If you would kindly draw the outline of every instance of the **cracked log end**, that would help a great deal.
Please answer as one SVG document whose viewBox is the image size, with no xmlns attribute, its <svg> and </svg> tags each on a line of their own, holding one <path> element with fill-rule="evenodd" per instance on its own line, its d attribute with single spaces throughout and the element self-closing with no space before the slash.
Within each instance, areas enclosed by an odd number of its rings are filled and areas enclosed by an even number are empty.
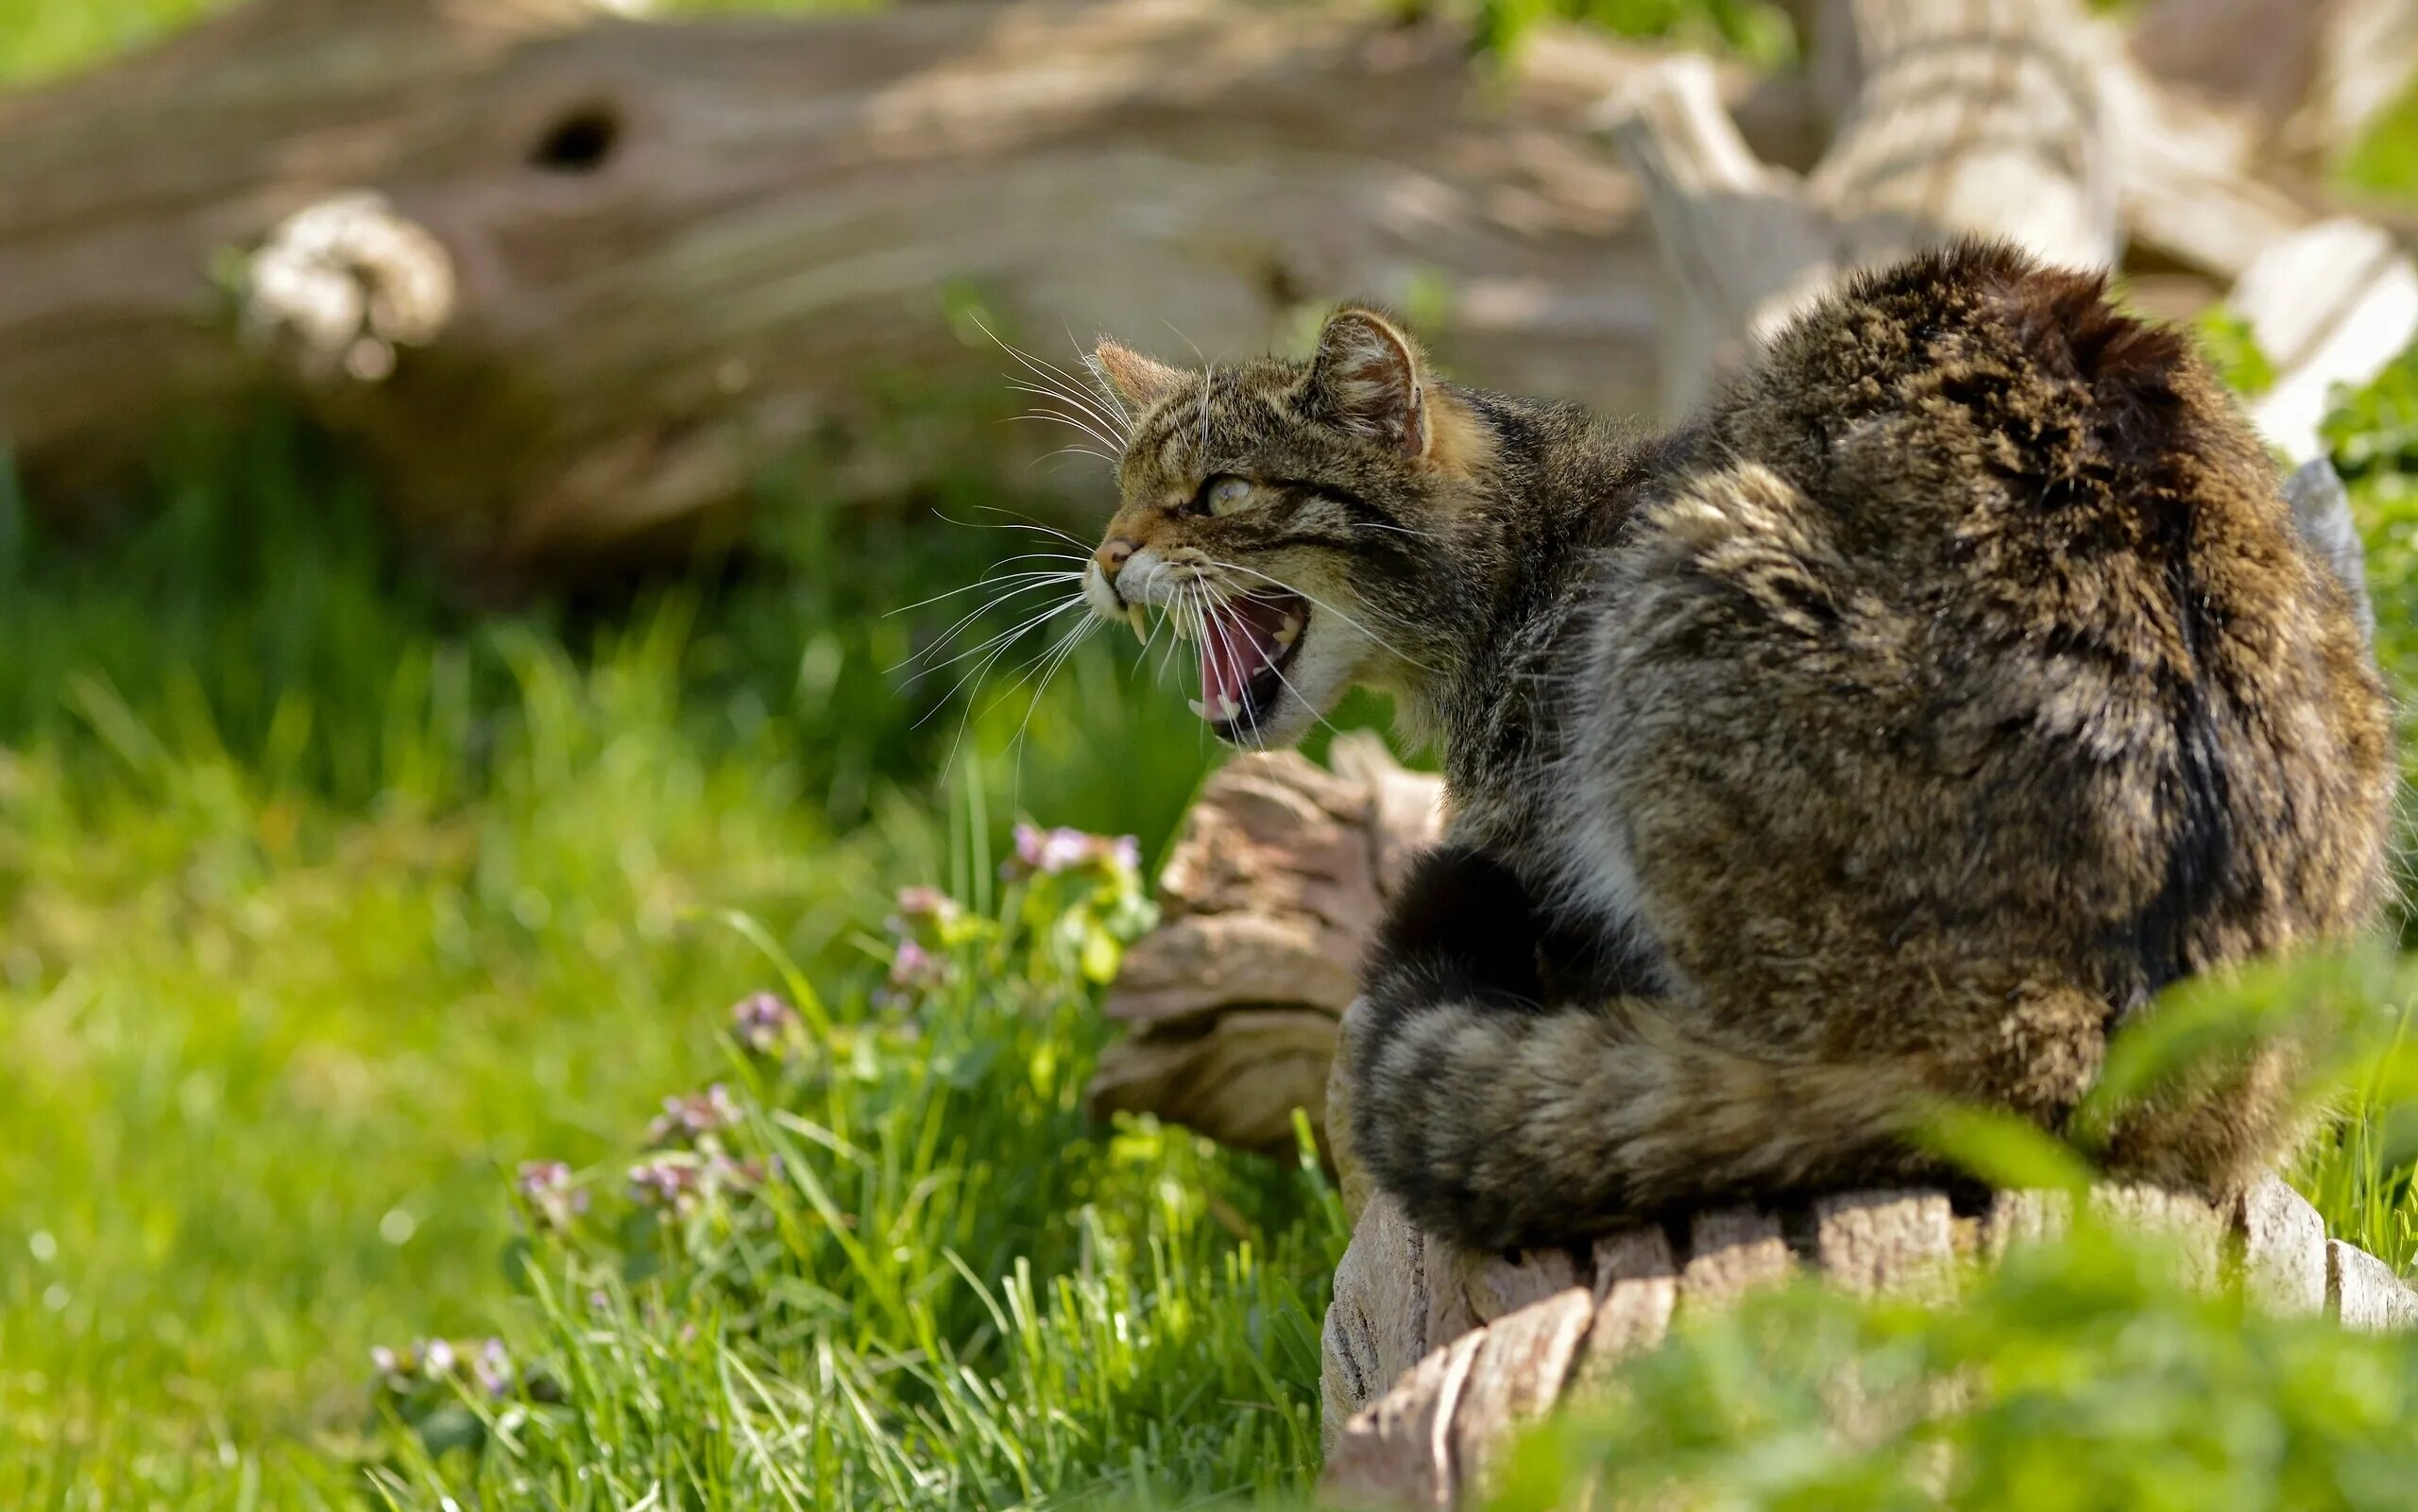
<svg viewBox="0 0 2418 1512">
<path fill-rule="evenodd" d="M 1160 880 L 1163 924 L 1131 950 L 1104 1011 L 1131 1032 L 1103 1055 L 1089 1092 L 1094 1112 L 1149 1112 L 1198 1130 L 1232 1147 L 1281 1153 L 1294 1147 L 1293 1110 L 1304 1109 L 1324 1142 L 1328 1076 L 1341 1014 L 1354 995 L 1360 959 L 1409 859 L 1440 832 L 1440 783 L 1400 767 L 1372 735 L 1338 739 L 1331 773 L 1289 753 L 1242 757 L 1211 779 Z"/>
<path fill-rule="evenodd" d="M 1728 1305 L 1756 1289 L 1811 1273 L 1861 1295 L 1944 1300 L 1952 1296 L 1960 1264 L 1994 1264 L 2013 1247 L 2059 1232 L 2070 1210 L 2060 1196 L 2025 1192 L 2000 1194 L 1978 1217 L 1956 1215 L 1944 1192 L 1912 1189 L 1836 1194 L 1793 1208 L 1725 1207 L 1598 1239 L 1589 1252 L 1547 1251 L 1508 1258 L 1471 1256 L 1416 1231 L 1386 1197 L 1371 1199 L 1340 1266 L 1323 1335 L 1327 1493 L 1341 1504 L 1365 1507 L 1455 1506 L 1482 1496 L 1498 1455 L 1516 1428 L 1607 1373 L 1625 1356 L 1660 1345 L 1675 1318 Z M 2111 1183 L 2093 1190 L 2088 1204 L 2107 1219 L 2173 1237 L 2180 1280 L 2203 1287 L 2238 1273 L 2256 1303 L 2282 1315 L 2329 1315 L 2352 1329 L 2418 1328 L 2418 1295 L 2378 1259 L 2326 1236 L 2315 1210 L 2272 1177 L 2222 1210 L 2155 1188 Z"/>
</svg>

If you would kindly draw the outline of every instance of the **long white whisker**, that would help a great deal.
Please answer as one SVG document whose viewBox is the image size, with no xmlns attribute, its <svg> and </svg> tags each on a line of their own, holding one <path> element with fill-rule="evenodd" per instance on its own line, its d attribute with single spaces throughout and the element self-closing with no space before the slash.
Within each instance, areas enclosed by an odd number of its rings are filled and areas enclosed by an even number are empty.
<svg viewBox="0 0 2418 1512">
<path fill-rule="evenodd" d="M 916 722 L 917 729 L 935 713 L 957 700 L 959 695 L 968 685 L 987 675 L 989 671 L 1013 645 L 1013 640 L 1001 644 L 981 662 L 965 672 L 933 709 Z M 973 698 L 965 699 L 958 731 L 953 738 L 949 756 L 943 764 L 945 770 L 953 769 L 974 715 Z M 1064 612 L 1064 608 L 1081 605 L 1082 602 L 1079 597 L 1069 605 L 1062 605 L 1050 614 Z"/>
<path fill-rule="evenodd" d="M 996 645 L 1003 648 L 1026 633 L 1060 614 L 1084 606 L 1084 602 L 1079 595 L 1033 615 L 1009 631 L 1002 632 L 976 646 L 940 662 L 928 664 L 917 671 L 906 685 L 911 687 L 930 673 L 972 657 Z M 960 684 L 951 689 L 951 697 L 964 685 L 962 678 Z"/>
<path fill-rule="evenodd" d="M 950 645 L 963 628 L 984 615 L 1010 603 L 1013 599 L 1036 590 L 1053 588 L 1068 578 L 1050 574 L 1005 590 L 963 612 L 924 648 L 884 670 L 884 676 L 892 675 L 919 660 L 934 655 Z M 1020 608 L 1013 612 L 1023 613 L 1026 609 Z M 972 586 L 989 586 L 979 583 Z"/>
<path fill-rule="evenodd" d="M 1100 416 L 1095 411 L 1078 406 L 1062 395 L 1034 385 L 1011 382 L 1012 388 L 1041 397 L 1054 404 L 1067 406 L 1064 412 L 1051 411 L 1047 413 L 1062 413 L 1071 421 L 1079 419 L 1084 428 L 1104 444 L 1122 450 L 1123 439 L 1115 433 L 1114 424 Z"/>
<path fill-rule="evenodd" d="M 981 662 L 962 675 L 937 707 L 945 707 L 969 684 L 987 676 L 990 671 L 1015 642 L 1012 639 L 1002 643 Z M 945 768 L 953 768 L 976 712 L 973 698 L 968 696 Z M 1044 613 L 1018 629 L 1018 637 L 1069 609 L 1081 609 L 1087 605 L 1079 594 L 1070 601 Z"/>
<path fill-rule="evenodd" d="M 1115 442 L 1099 434 L 1095 428 L 1071 416 L 1056 411 L 1035 409 L 1013 419 L 1036 419 L 1064 424 L 1098 442 L 1104 446 L 1115 446 Z"/>
<path fill-rule="evenodd" d="M 902 662 L 881 670 L 886 678 L 929 655 L 936 655 L 949 647 L 964 627 L 1012 600 L 1021 598 L 1038 587 L 1055 587 L 1064 581 L 1069 581 L 1074 572 L 1060 577 L 1058 573 L 1041 573 L 1034 580 L 1017 587 L 1011 587 L 1005 592 L 987 599 L 950 620 L 948 627 L 932 638 L 930 643 Z M 1021 606 L 1018 615 L 1023 615 L 1024 610 Z M 977 582 L 977 588 L 982 584 Z"/>
<path fill-rule="evenodd" d="M 1116 418 L 1103 410 L 1097 402 L 1057 387 L 1010 379 L 1009 385 L 1012 389 L 1034 395 L 1073 408 L 1098 424 L 1108 433 L 1103 439 L 1115 438 L 1120 443 L 1125 433 Z"/>
<path fill-rule="evenodd" d="M 1100 371 L 1096 358 L 1083 348 L 1080 341 L 1075 338 L 1070 327 L 1062 325 L 1079 364 L 1091 382 L 1091 385 L 1115 412 L 1127 435 L 1132 433 L 1133 418 L 1123 399 Z"/>
<path fill-rule="evenodd" d="M 884 618 L 893 617 L 988 586 L 1000 586 L 1023 580 L 1081 580 L 1082 571 L 1065 569 L 1045 570 L 1034 569 L 1003 575 L 989 575 L 971 583 L 885 612 Z"/>
<path fill-rule="evenodd" d="M 1020 765 L 1023 744 L 1034 714 L 1052 679 L 1080 647 L 1081 642 L 1103 622 L 1096 618 L 1083 620 L 1065 637 L 1061 639 L 1049 654 L 1036 684 L 1026 713 L 1011 744 L 1016 749 Z"/>
<path fill-rule="evenodd" d="M 1093 549 L 1091 545 L 1063 531 L 997 506 L 973 505 L 973 508 L 986 512 L 1010 516 L 1011 519 L 1005 522 L 991 523 L 959 520 L 936 509 L 934 515 L 946 522 L 965 528 L 987 529 L 1018 529 L 1043 534 L 1064 541 L 1089 556 Z"/>
<path fill-rule="evenodd" d="M 1223 620 L 1207 617 L 1204 610 L 1204 618 L 1207 629 L 1216 635 L 1218 646 L 1223 650 L 1229 670 L 1239 672 L 1244 686 L 1239 689 L 1244 699 L 1248 699 L 1250 673 L 1242 670 L 1234 637 L 1229 632 Z M 1244 711 L 1242 700 L 1238 698 L 1236 716 L 1228 716 L 1221 702 L 1211 710 L 1218 718 L 1230 723 Z M 1237 728 L 1247 740 L 1252 732 Z M 1208 694 L 1204 688 L 1203 700 L 1207 704 Z"/>
<path fill-rule="evenodd" d="M 1147 669 L 1150 653 L 1161 633 L 1167 626 L 1167 617 L 1164 612 L 1151 620 L 1149 630 L 1142 641 L 1134 667 L 1136 672 Z M 1127 686 L 1131 687 L 1132 677 L 1130 673 Z"/>
<path fill-rule="evenodd" d="M 1120 460 L 1096 449 L 1078 445 L 1072 445 L 1052 450 L 1028 464 L 1028 470 L 1044 463 L 1064 455 L 1077 454 L 1096 458 L 1115 467 Z"/>
<path fill-rule="evenodd" d="M 974 323 L 1005 352 L 1045 382 L 1064 382 L 1069 390 L 1080 390 L 1081 386 L 1068 375 L 1043 361 L 1025 353 L 992 331 L 978 316 Z M 1079 404 L 1083 403 L 1072 392 L 1063 396 Z M 1112 424 L 1111 428 L 1122 431 L 1130 428 L 1130 416 L 1124 427 Z M 1121 415 L 1123 406 L 1120 401 L 1117 407 Z M 1108 421 L 1108 416 L 1101 415 L 1102 421 Z"/>
</svg>

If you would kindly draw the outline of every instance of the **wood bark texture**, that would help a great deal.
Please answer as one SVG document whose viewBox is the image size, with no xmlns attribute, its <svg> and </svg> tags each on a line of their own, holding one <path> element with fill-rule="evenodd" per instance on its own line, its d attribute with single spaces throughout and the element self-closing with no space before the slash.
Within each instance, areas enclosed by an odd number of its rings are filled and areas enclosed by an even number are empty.
<svg viewBox="0 0 2418 1512">
<path fill-rule="evenodd" d="M 1130 950 L 1104 1011 L 1130 1031 L 1103 1053 L 1089 1092 L 1096 1112 L 1147 1111 L 1190 1125 L 1233 1147 L 1279 1153 L 1294 1147 L 1293 1111 L 1304 1110 L 1322 1141 L 1328 1137 L 1327 1086 L 1339 1019 L 1355 995 L 1361 957 L 1410 859 L 1439 834 L 1441 790 L 1438 778 L 1404 770 L 1372 735 L 1338 739 L 1331 773 L 1292 753 L 1245 756 L 1221 769 L 1196 804 L 1160 880 L 1162 925 Z"/>
<path fill-rule="evenodd" d="M 2212 79 L 2191 57 L 2165 60 L 2174 84 L 2127 61 L 2124 113 L 2094 103 L 2081 72 L 2123 51 L 2044 0 L 1835 1 L 1817 11 L 1814 85 L 1692 62 L 1660 78 L 1661 55 L 1573 31 L 1540 30 L 1507 71 L 1472 65 L 1465 32 L 1373 4 L 1273 10 L 1231 0 L 1011 0 L 814 17 L 639 22 L 585 0 L 253 0 L 141 57 L 0 102 L 0 433 L 41 500 L 64 512 L 106 510 L 163 419 L 281 391 L 355 442 L 412 529 L 505 575 L 693 539 L 780 465 L 829 500 L 891 497 L 968 464 L 1009 479 L 1068 435 L 1043 425 L 1001 430 L 1013 367 L 973 316 L 1067 365 L 1067 337 L 1109 330 L 1178 357 L 1288 341 L 1313 308 L 1352 294 L 1414 308 L 1452 370 L 1468 380 L 1636 412 L 1685 397 L 1730 344 L 1839 263 L 2025 208 L 2037 244 L 2074 257 L 2111 253 L 2118 224 L 2228 280 L 2311 214 L 2256 177 L 2271 118 L 2322 138 L 2373 112 L 2365 65 L 2402 45 L 2404 6 L 2375 0 L 2330 4 L 2280 79 Z M 1590 131 L 1591 110 L 1616 94 L 1660 126 L 1620 133 L 1656 196 L 1651 227 L 1639 217 L 1640 183 Z M 1656 289 L 1656 232 L 1688 266 L 1701 309 L 1672 341 Z M 1968 144 L 1952 173 L 1909 167 L 1944 133 Z M 1655 352 L 1668 341 L 1682 358 L 1657 388 Z M 2017 30 L 2042 44 L 2020 57 L 1995 44 Z M 2197 0 L 2249 15 L 2256 0 Z"/>
<path fill-rule="evenodd" d="M 2068 1220 L 2060 1195 L 2001 1193 L 1980 1214 L 1958 1214 L 1945 1193 L 1916 1189 L 1836 1194 L 1792 1209 L 1717 1208 L 1668 1225 L 1644 1225 L 1596 1242 L 1589 1251 L 1484 1258 L 1456 1251 L 1413 1229 L 1383 1195 L 1371 1201 L 1341 1265 L 1325 1331 L 1326 1492 L 1352 1506 L 1450 1507 L 1479 1503 L 1510 1432 L 1630 1355 L 1660 1344 L 1674 1321 L 1798 1275 L 1814 1275 L 1861 1295 L 1944 1300 L 1972 1266 L 1995 1264 L 2013 1247 L 2054 1234 Z M 2172 1238 L 2179 1281 L 2203 1287 L 2238 1275 L 2257 1305 L 2281 1315 L 2323 1315 L 2367 1332 L 2418 1327 L 2418 1293 L 2365 1250 L 2325 1237 L 2320 1216 L 2295 1193 L 2272 1178 L 2222 1211 L 2155 1189 L 2110 1185 L 2093 1190 L 2089 1203 L 2109 1220 Z"/>
<path fill-rule="evenodd" d="M 1472 379 L 1637 409 L 1650 383 L 1653 249 L 1634 222 L 1635 186 L 1585 128 L 1587 108 L 1645 55 L 1599 37 L 1553 33 L 1507 78 L 1471 66 L 1465 32 L 1368 6 L 1272 9 L 1222 0 L 1052 0 L 909 6 L 831 16 L 641 23 L 569 0 L 259 0 L 86 79 L 0 99 L 0 429 L 43 497 L 97 506 L 161 418 L 277 388 L 359 443 L 411 523 L 507 568 L 647 542 L 734 502 L 776 458 L 813 462 L 812 489 L 837 499 L 894 494 L 965 463 L 1030 483 L 1022 465 L 1074 436 L 1048 425 L 1001 429 L 1018 370 L 975 319 L 1070 367 L 1073 339 L 1108 330 L 1173 357 L 1261 350 L 1345 294 L 1437 306 L 1439 347 Z M 1727 93 L 1779 150 L 1803 134 L 1802 91 L 1731 70 Z"/>
</svg>

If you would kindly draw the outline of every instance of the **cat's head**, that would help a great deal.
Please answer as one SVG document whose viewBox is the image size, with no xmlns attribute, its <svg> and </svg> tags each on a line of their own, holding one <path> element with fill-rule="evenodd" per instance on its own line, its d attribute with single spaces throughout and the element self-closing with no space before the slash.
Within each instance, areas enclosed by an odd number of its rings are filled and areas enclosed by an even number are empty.
<svg viewBox="0 0 2418 1512">
<path fill-rule="evenodd" d="M 1092 355 L 1094 373 L 1120 405 L 1127 439 L 1117 469 L 1121 501 L 1082 577 L 1093 612 L 1146 630 L 1152 612 L 1198 644 L 1201 693 L 1193 706 L 1220 739 L 1238 745 L 1273 746 L 1299 739 L 1355 684 L 1388 688 L 1416 705 L 1455 654 L 1456 620 L 1466 620 L 1465 537 L 1475 523 L 1472 484 L 1492 458 L 1493 433 L 1464 399 L 1435 382 L 1417 346 L 1381 312 L 1348 305 L 1327 320 L 1313 357 L 1182 370 L 1106 341 Z"/>
</svg>

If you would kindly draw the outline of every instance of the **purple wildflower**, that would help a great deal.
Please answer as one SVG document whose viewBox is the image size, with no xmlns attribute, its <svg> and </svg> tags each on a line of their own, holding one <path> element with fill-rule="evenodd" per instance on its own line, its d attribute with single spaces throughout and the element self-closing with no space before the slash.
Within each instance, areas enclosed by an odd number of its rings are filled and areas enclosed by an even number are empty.
<svg viewBox="0 0 2418 1512">
<path fill-rule="evenodd" d="M 731 1010 L 735 1035 L 745 1047 L 758 1054 L 773 1055 L 795 1037 L 802 1025 L 797 1010 L 775 994 L 759 992 L 741 1001 Z"/>
<path fill-rule="evenodd" d="M 1014 855 L 1001 869 L 1011 876 L 1059 875 L 1086 865 L 1102 864 L 1128 871 L 1139 871 L 1140 858 L 1137 838 L 1131 836 L 1113 838 L 1093 835 L 1069 827 L 1043 828 L 1020 822 L 1013 829 Z"/>
<path fill-rule="evenodd" d="M 781 1172 L 781 1164 L 777 1154 L 735 1161 L 723 1157 L 716 1157 L 709 1167 L 709 1174 L 716 1184 L 741 1191 L 753 1191 L 778 1178 Z"/>
<path fill-rule="evenodd" d="M 684 1212 L 695 1206 L 699 1185 L 699 1171 L 693 1162 L 674 1157 L 664 1157 L 633 1165 L 626 1174 L 632 1198 L 645 1207 L 668 1207 Z"/>
<path fill-rule="evenodd" d="M 515 1374 L 508 1352 L 501 1339 L 490 1337 L 483 1342 L 469 1362 L 470 1378 L 488 1397 L 499 1399 L 509 1394 L 515 1382 Z"/>
<path fill-rule="evenodd" d="M 703 1092 L 684 1097 L 676 1096 L 664 1098 L 664 1113 L 651 1123 L 646 1135 L 649 1145 L 657 1147 L 689 1142 L 741 1122 L 741 1113 L 722 1083 L 713 1083 Z"/>
<path fill-rule="evenodd" d="M 519 1166 L 515 1181 L 517 1192 L 543 1227 L 558 1231 L 569 1228 L 574 1217 L 587 1212 L 590 1201 L 587 1191 L 574 1183 L 570 1168 L 564 1163 L 553 1161 L 525 1162 Z"/>
<path fill-rule="evenodd" d="M 938 888 L 928 886 L 912 886 L 902 890 L 896 894 L 895 905 L 899 921 L 910 922 L 928 921 L 944 926 L 955 921 L 961 910 L 956 901 Z M 904 933 L 899 924 L 894 922 L 893 927 Z"/>
<path fill-rule="evenodd" d="M 896 950 L 889 975 L 890 985 L 903 993 L 929 992 L 943 985 L 948 977 L 948 962 L 913 941 L 901 941 Z"/>
<path fill-rule="evenodd" d="M 1115 838 L 1110 844 L 1106 853 L 1109 858 L 1117 869 L 1127 873 L 1139 874 L 1141 867 L 1141 857 L 1137 837 L 1130 834 Z"/>
</svg>

